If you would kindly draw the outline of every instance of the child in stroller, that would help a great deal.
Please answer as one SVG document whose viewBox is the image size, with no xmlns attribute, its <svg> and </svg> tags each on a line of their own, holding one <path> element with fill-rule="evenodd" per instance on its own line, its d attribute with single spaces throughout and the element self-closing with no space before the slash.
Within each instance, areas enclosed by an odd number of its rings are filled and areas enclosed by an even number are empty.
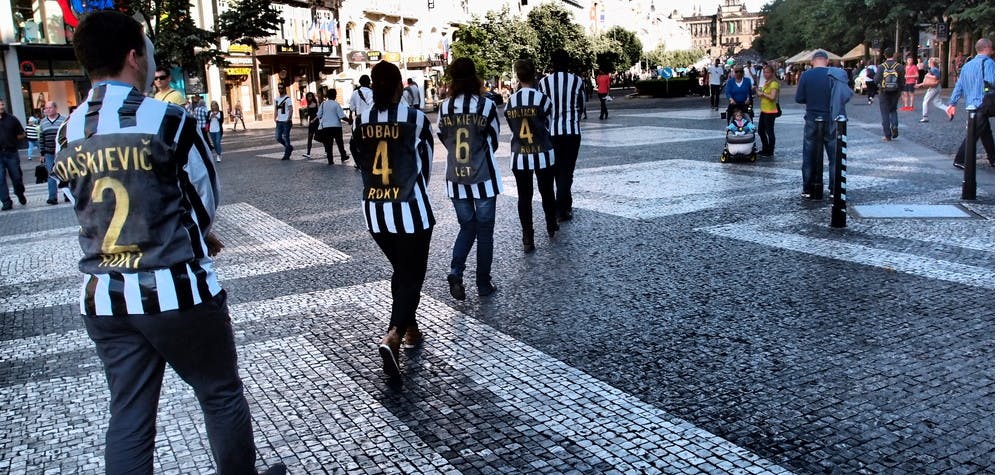
<svg viewBox="0 0 1000 475">
<path fill-rule="evenodd" d="M 721 162 L 739 162 L 743 161 L 754 162 L 757 156 L 756 139 L 756 128 L 752 120 L 751 111 L 746 111 L 741 107 L 731 107 L 729 113 L 731 119 L 727 127 L 726 142 L 721 158 Z"/>
</svg>

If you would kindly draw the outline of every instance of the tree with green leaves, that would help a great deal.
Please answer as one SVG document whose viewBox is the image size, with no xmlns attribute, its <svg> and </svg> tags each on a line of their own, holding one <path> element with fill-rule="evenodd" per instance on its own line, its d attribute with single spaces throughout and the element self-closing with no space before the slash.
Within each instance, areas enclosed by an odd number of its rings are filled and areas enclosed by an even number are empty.
<svg viewBox="0 0 1000 475">
<path fill-rule="evenodd" d="M 459 26 L 451 47 L 453 57 L 467 57 L 473 60 L 480 75 L 487 79 L 497 77 L 507 80 L 512 80 L 512 62 L 517 59 L 534 59 L 537 63 L 538 38 L 527 22 L 518 18 L 505 6 L 501 11 L 488 11 L 484 18 L 474 18 L 466 25 Z"/>
<path fill-rule="evenodd" d="M 575 71 L 581 71 L 593 69 L 594 61 L 594 53 L 582 27 L 574 21 L 570 12 L 560 4 L 555 2 L 549 2 L 535 7 L 528 14 L 528 23 L 531 29 L 536 32 L 538 39 L 537 65 L 542 72 L 548 67 L 552 52 L 558 49 L 564 49 L 569 55 L 571 60 L 570 67 Z"/>
<path fill-rule="evenodd" d="M 647 52 L 644 56 L 649 68 L 653 69 L 660 66 L 682 67 L 685 68 L 697 62 L 705 56 L 704 52 L 696 48 L 684 50 L 667 50 L 665 44 L 661 43 L 651 51 Z"/>
<path fill-rule="evenodd" d="M 599 68 L 605 71 L 626 71 L 642 59 L 642 44 L 636 34 L 619 26 L 611 27 L 606 33 L 591 39 L 592 49 L 596 56 L 596 63 Z"/>
</svg>

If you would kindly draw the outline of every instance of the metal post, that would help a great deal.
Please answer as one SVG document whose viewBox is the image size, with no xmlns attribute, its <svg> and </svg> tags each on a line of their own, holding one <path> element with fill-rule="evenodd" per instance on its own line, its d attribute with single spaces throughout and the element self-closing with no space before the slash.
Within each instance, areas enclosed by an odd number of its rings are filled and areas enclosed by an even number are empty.
<svg viewBox="0 0 1000 475">
<path fill-rule="evenodd" d="M 811 200 L 823 200 L 823 159 L 825 147 L 825 129 L 826 127 L 824 118 L 822 116 L 815 118 L 816 128 L 814 139 L 816 145 L 812 158 L 812 170 L 809 189 Z"/>
<path fill-rule="evenodd" d="M 964 178 L 962 190 L 962 200 L 976 200 L 976 154 L 977 130 L 975 126 L 976 118 L 976 109 L 967 109 L 968 114 L 967 125 L 967 131 L 965 145 L 964 170 Z"/>
<path fill-rule="evenodd" d="M 847 210 L 846 209 L 846 178 L 847 118 L 844 116 L 838 116 L 836 120 L 837 124 L 837 152 L 835 158 L 834 168 L 836 175 L 832 184 L 833 200 L 831 219 L 831 227 L 838 228 L 842 228 L 846 227 Z"/>
</svg>

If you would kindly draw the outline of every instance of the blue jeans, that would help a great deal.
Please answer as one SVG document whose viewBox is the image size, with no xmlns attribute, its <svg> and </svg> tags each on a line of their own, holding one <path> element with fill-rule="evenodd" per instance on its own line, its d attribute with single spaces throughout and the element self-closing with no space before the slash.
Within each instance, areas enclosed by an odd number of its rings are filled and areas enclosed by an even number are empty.
<svg viewBox="0 0 1000 475">
<path fill-rule="evenodd" d="M 30 161 L 35 155 L 35 151 L 40 149 L 39 145 L 37 140 L 28 140 L 28 146 L 27 157 Z"/>
<path fill-rule="evenodd" d="M 44 154 L 44 165 L 49 174 L 47 182 L 48 190 L 48 201 L 57 200 L 57 191 L 58 179 L 52 173 L 55 157 L 52 153 Z"/>
<path fill-rule="evenodd" d="M 286 159 L 290 158 L 293 148 L 290 139 L 290 134 L 292 126 L 291 120 L 286 122 L 276 122 L 275 129 L 275 140 L 284 147 L 284 152 L 283 159 Z"/>
<path fill-rule="evenodd" d="M 15 195 L 22 195 L 25 190 L 22 174 L 19 162 L 19 154 L 17 150 L 10 152 L 0 152 L 0 181 L 2 185 L 0 193 L 0 202 L 4 205 L 12 205 L 12 201 L 10 197 L 7 185 L 7 176 L 10 175 L 10 180 L 14 190 Z"/>
<path fill-rule="evenodd" d="M 462 277 L 466 266 L 466 261 L 474 242 L 478 241 L 477 248 L 477 266 L 476 279 L 477 285 L 480 289 L 488 287 L 491 281 L 491 272 L 493 256 L 493 236 L 495 220 L 496 197 L 481 199 L 452 199 L 460 227 L 453 250 L 450 274 Z"/>
<path fill-rule="evenodd" d="M 222 135 L 222 131 L 218 132 L 209 132 L 209 136 L 213 143 L 213 146 L 217 155 L 220 156 L 222 155 L 221 141 Z"/>
<path fill-rule="evenodd" d="M 806 116 L 804 128 L 802 166 L 803 192 L 810 192 L 810 182 L 817 181 L 822 185 L 822 163 L 819 170 L 813 170 L 812 158 L 818 144 L 816 139 L 817 127 L 814 116 Z M 836 123 L 827 117 L 824 126 L 824 136 L 822 145 L 825 149 L 829 164 L 829 187 L 831 187 L 835 176 L 834 163 L 836 151 Z"/>
</svg>

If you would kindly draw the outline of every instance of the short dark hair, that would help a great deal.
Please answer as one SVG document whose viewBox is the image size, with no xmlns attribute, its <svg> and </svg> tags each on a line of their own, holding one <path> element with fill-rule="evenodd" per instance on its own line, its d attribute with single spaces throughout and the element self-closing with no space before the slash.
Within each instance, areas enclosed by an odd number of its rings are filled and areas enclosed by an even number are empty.
<svg viewBox="0 0 1000 475">
<path fill-rule="evenodd" d="M 82 19 L 73 36 L 74 51 L 77 58 L 89 76 L 99 78 L 117 76 L 123 70 L 128 53 L 134 49 L 139 55 L 146 55 L 142 25 L 135 19 L 117 11 L 109 10 L 101 10 L 88 13 Z"/>
<path fill-rule="evenodd" d="M 368 87 L 371 85 L 371 80 L 369 76 L 367 75 L 363 75 L 359 78 L 359 82 L 361 86 Z"/>
<path fill-rule="evenodd" d="M 332 88 L 331 88 L 327 90 L 326 94 L 326 98 L 330 100 L 335 100 L 337 97 L 337 93 L 336 89 Z"/>
<path fill-rule="evenodd" d="M 567 51 L 563 49 L 555 49 L 551 54 L 551 65 L 554 70 L 560 72 L 566 71 L 568 69 L 570 60 L 569 55 Z"/>
<path fill-rule="evenodd" d="M 374 97 L 374 107 L 378 110 L 384 110 L 393 104 L 398 103 L 402 88 L 402 80 L 400 70 L 393 64 L 385 61 L 381 61 L 372 68 L 371 75 L 372 88 Z M 367 76 L 362 76 L 363 81 Z"/>
<path fill-rule="evenodd" d="M 155 70 L 154 71 L 155 73 L 159 73 L 161 72 L 166 73 L 169 77 L 170 73 L 170 72 L 168 68 L 164 66 L 157 66 Z"/>
<path fill-rule="evenodd" d="M 536 71 L 535 67 L 532 61 L 528 59 L 519 59 L 514 64 L 514 68 L 518 81 L 525 83 L 533 83 L 535 79 Z"/>
<path fill-rule="evenodd" d="M 885 48 L 883 51 L 884 58 L 893 58 L 895 55 L 895 50 L 892 48 Z"/>
<path fill-rule="evenodd" d="M 456 59 L 449 67 L 447 73 L 451 80 L 451 85 L 449 88 L 449 97 L 456 97 L 460 95 L 469 95 L 476 96 L 481 95 L 483 85 L 483 81 L 478 77 L 475 65 L 472 59 L 465 57 L 461 57 Z"/>
</svg>

